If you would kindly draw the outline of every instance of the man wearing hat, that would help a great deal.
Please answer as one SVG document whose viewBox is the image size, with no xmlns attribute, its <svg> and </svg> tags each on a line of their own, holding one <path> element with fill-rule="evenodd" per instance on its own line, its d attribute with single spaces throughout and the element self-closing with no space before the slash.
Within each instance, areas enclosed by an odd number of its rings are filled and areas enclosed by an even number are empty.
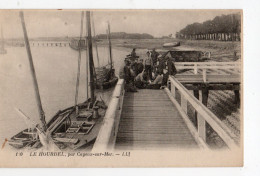
<svg viewBox="0 0 260 176">
<path fill-rule="evenodd" d="M 137 57 L 135 50 L 137 49 L 135 48 L 134 47 L 131 53 L 131 55 L 134 59 L 135 58 Z"/>
<path fill-rule="evenodd" d="M 155 66 L 158 59 L 159 53 L 157 52 L 156 51 L 154 47 L 151 53 L 151 57 L 153 62 L 153 66 L 154 64 Z"/>
<path fill-rule="evenodd" d="M 130 65 L 131 67 L 131 63 L 126 57 L 125 61 L 125 65 L 123 71 L 123 77 L 125 80 L 125 88 L 127 92 L 137 92 L 137 91 L 134 85 L 134 77 L 132 75 Z"/>
</svg>

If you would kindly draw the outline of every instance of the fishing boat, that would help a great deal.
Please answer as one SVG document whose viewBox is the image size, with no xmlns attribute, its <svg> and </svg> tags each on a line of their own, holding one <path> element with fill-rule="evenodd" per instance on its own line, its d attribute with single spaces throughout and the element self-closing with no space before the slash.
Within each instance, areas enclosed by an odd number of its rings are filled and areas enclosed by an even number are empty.
<svg viewBox="0 0 260 176">
<path fill-rule="evenodd" d="M 2 25 L 1 27 L 1 35 L 0 48 L 0 54 L 6 54 L 7 52 L 4 46 L 5 44 L 4 38 L 3 35 Z"/>
<path fill-rule="evenodd" d="M 102 124 L 103 118 L 107 108 L 104 102 L 100 101 L 95 98 L 94 75 L 94 66 L 92 50 L 92 38 L 91 33 L 90 12 L 86 12 L 87 30 L 88 34 L 87 38 L 88 44 L 88 53 L 87 68 L 89 73 L 86 78 L 90 88 L 89 91 L 87 85 L 87 96 L 90 92 L 90 96 L 84 103 L 78 103 L 79 76 L 80 72 L 81 50 L 79 50 L 78 70 L 76 86 L 75 105 L 59 111 L 51 119 L 47 124 L 41 102 L 38 85 L 34 68 L 30 47 L 25 25 L 23 13 L 20 11 L 21 20 L 24 33 L 25 43 L 29 60 L 34 86 L 40 120 L 41 124 L 35 124 L 35 128 L 29 128 L 20 132 L 14 136 L 8 141 L 10 145 L 16 148 L 39 148 L 43 146 L 47 149 L 50 149 L 50 146 L 54 146 L 54 149 L 65 151 L 84 149 L 89 148 L 95 140 Z M 20 114 L 27 119 L 32 120 L 20 110 L 19 111 Z M 81 17 L 83 20 L 84 16 L 84 12 L 82 12 Z M 82 28 L 83 22 L 81 22 L 81 30 Z M 82 29 L 81 34 L 82 36 Z"/>
<path fill-rule="evenodd" d="M 118 77 L 115 76 L 115 70 L 112 66 L 112 69 L 110 64 L 107 65 L 102 67 L 96 68 L 96 81 L 95 87 L 96 85 L 96 89 L 107 89 L 111 88 L 115 86 L 118 80 Z"/>
<path fill-rule="evenodd" d="M 110 25 L 108 21 L 107 37 L 108 41 L 109 57 L 109 64 L 106 65 L 102 67 L 96 67 L 95 70 L 95 85 L 96 89 L 107 89 L 111 88 L 115 86 L 118 80 L 118 76 L 117 78 L 115 74 L 114 64 L 113 66 L 112 49 L 111 38 L 110 29 Z M 98 50 L 97 45 L 95 45 L 97 57 L 98 64 L 99 66 L 99 61 Z M 94 21 L 92 20 L 93 24 L 94 34 L 95 37 L 95 34 Z"/>
</svg>

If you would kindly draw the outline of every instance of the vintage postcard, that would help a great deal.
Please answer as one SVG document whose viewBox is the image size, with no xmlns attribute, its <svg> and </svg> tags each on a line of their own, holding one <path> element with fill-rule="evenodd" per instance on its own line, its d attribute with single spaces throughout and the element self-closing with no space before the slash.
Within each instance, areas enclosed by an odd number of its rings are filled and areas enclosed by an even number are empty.
<svg viewBox="0 0 260 176">
<path fill-rule="evenodd" d="M 243 49 L 243 10 L 227 10 L 85 10 L 78 10 L 0 10 L 0 126 L 0 167 L 176 167 L 243 166 Z"/>
</svg>

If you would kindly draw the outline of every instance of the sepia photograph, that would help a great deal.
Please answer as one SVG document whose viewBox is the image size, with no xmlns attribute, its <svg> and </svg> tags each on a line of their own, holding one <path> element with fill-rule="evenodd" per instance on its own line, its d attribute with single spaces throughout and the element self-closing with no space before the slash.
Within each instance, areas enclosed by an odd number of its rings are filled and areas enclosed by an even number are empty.
<svg viewBox="0 0 260 176">
<path fill-rule="evenodd" d="M 243 166 L 243 150 L 244 146 L 243 133 L 243 10 L 237 9 L 151 10 L 61 10 L 0 10 L 0 146 L 0 167 L 154 167 L 239 166 Z"/>
</svg>

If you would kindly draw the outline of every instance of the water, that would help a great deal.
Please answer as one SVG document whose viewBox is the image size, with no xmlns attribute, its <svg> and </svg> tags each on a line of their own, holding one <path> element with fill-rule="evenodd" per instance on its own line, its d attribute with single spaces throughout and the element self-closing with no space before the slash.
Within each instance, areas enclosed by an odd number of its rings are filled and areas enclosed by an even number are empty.
<svg viewBox="0 0 260 176">
<path fill-rule="evenodd" d="M 10 48 L 7 48 L 7 55 L 0 55 L 0 138 L 0 146 L 5 138 L 9 138 L 18 132 L 28 127 L 27 126 L 23 118 L 16 112 L 15 107 L 20 109 L 35 122 L 39 122 L 39 118 L 34 93 L 34 89 L 27 55 L 25 47 L 14 47 Z M 74 105 L 76 80 L 77 72 L 78 52 L 68 47 L 31 47 L 32 54 L 34 62 L 43 107 L 47 121 L 58 111 L 70 106 Z M 79 103 L 86 100 L 86 51 L 82 52 L 81 73 L 79 91 Z M 116 74 L 118 74 L 120 66 L 122 66 L 125 55 L 129 54 L 131 50 L 117 48 L 112 50 Z M 98 47 L 98 52 L 100 59 L 100 66 L 108 64 L 108 47 Z M 98 95 L 101 96 L 108 104 L 113 88 L 104 92 L 99 92 Z M 96 66 L 97 64 L 95 49 L 93 49 L 94 61 Z"/>
</svg>

